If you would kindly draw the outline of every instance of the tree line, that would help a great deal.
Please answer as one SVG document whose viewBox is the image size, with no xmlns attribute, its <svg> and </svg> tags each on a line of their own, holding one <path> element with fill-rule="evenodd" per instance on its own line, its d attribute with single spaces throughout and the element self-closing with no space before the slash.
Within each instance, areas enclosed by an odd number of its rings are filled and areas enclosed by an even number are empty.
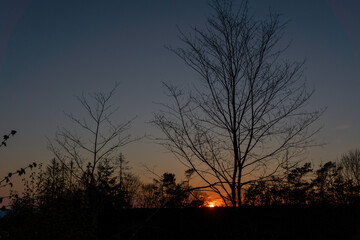
<svg viewBox="0 0 360 240">
<path fill-rule="evenodd" d="M 342 156 L 338 163 L 330 161 L 320 165 L 319 169 L 313 169 L 310 163 L 306 163 L 300 167 L 297 167 L 285 172 L 284 176 L 278 177 L 273 177 L 270 179 L 256 181 L 246 189 L 244 197 L 244 203 L 251 206 L 270 205 L 338 205 L 359 206 L 360 202 L 360 187 L 359 183 L 360 173 L 360 151 L 356 149 L 350 151 Z"/>
<path fill-rule="evenodd" d="M 100 163 L 96 169 L 93 181 L 90 181 L 91 168 L 87 169 L 82 177 L 78 179 L 73 177 L 74 172 L 80 171 L 70 165 L 66 166 L 54 158 L 48 165 L 40 165 L 26 170 L 27 173 L 21 173 L 24 189 L 22 193 L 11 191 L 10 195 L 11 205 L 4 217 L 0 219 L 0 238 L 5 239 L 47 239 L 57 236 L 61 239 L 111 239 L 111 235 L 128 236 L 141 232 L 142 227 L 152 221 L 162 209 L 183 209 L 184 213 L 190 214 L 186 209 L 200 209 L 207 206 L 207 195 L 196 188 L 192 188 L 189 183 L 192 172 L 187 172 L 185 181 L 177 182 L 174 173 L 165 173 L 155 178 L 152 183 L 144 183 L 132 173 L 122 155 L 115 161 L 105 161 Z M 341 206 L 360 207 L 360 187 L 359 183 L 360 155 L 360 150 L 352 150 L 342 156 L 339 162 L 326 162 L 315 169 L 308 163 L 289 169 L 284 169 L 284 174 L 254 182 L 245 189 L 242 197 L 243 207 L 286 206 Z M 134 218 L 138 213 L 140 220 L 134 224 Z"/>
<path fill-rule="evenodd" d="M 6 214 L 0 221 L 0 239 L 53 239 L 56 235 L 62 239 L 74 238 L 81 239 L 98 239 L 117 232 L 119 230 L 112 224 L 122 221 L 127 222 L 130 209 L 154 209 L 156 214 L 157 209 L 170 208 L 193 208 L 205 205 L 206 195 L 190 188 L 189 181 L 178 182 L 173 173 L 165 173 L 154 179 L 152 183 L 144 183 L 132 173 L 122 155 L 114 161 L 102 161 L 97 167 L 93 176 L 89 166 L 79 179 L 73 176 L 80 171 L 70 163 L 67 167 L 64 163 L 54 159 L 47 165 L 40 164 L 20 174 L 22 178 L 23 190 L 19 192 L 11 189 L 9 196 L 10 204 L 2 209 Z M 123 223 L 120 228 L 133 230 L 134 226 Z M 12 184 L 10 179 L 7 184 Z M 109 224 L 107 228 L 103 225 Z"/>
<path fill-rule="evenodd" d="M 91 176 L 91 170 L 89 166 L 79 179 L 73 176 L 79 171 L 70 161 L 68 166 L 54 158 L 51 163 L 45 166 L 34 163 L 30 165 L 26 169 L 22 169 L 8 175 L 1 181 L 5 183 L 1 187 L 8 185 L 12 187 L 11 176 L 17 174 L 22 177 L 22 181 L 24 188 L 22 194 L 12 189 L 10 193 L 11 207 L 13 211 L 28 209 L 37 209 L 46 208 L 51 205 L 66 202 L 70 203 L 75 202 L 83 208 L 90 209 L 95 205 L 99 212 L 106 208 L 120 209 L 133 208 L 168 208 L 201 207 L 207 206 L 207 194 L 201 191 L 202 188 L 190 187 L 190 178 L 194 171 L 186 171 L 186 180 L 178 182 L 174 173 L 165 173 L 154 178 L 152 183 L 143 183 L 139 177 L 132 173 L 122 154 L 114 161 L 103 161 L 96 168 L 95 175 Z M 245 189 L 242 198 L 244 204 L 250 206 L 273 205 L 360 205 L 360 150 L 354 149 L 343 155 L 338 163 L 330 161 L 322 164 L 316 169 L 308 162 L 300 166 L 289 169 L 283 169 L 283 174 L 255 181 Z M 89 185 L 92 177 L 93 185 Z M 30 172 L 26 175 L 25 170 Z"/>
</svg>

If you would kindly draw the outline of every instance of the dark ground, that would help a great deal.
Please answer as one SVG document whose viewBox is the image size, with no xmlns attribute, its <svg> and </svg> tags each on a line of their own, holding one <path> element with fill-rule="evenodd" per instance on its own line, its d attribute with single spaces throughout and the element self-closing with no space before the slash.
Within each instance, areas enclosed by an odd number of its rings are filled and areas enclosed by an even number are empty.
<svg viewBox="0 0 360 240">
<path fill-rule="evenodd" d="M 135 239 L 247 239 L 336 239 L 360 239 L 360 208 L 338 207 L 298 207 L 265 207 L 245 208 L 237 210 L 223 208 L 207 209 L 163 209 L 157 214 L 144 226 L 138 232 Z M 145 210 L 137 209 L 131 210 L 133 215 L 133 226 L 138 226 L 142 220 L 154 210 Z"/>
<path fill-rule="evenodd" d="M 7 239 L 107 239 L 203 239 L 267 239 L 360 239 L 360 207 L 320 206 L 299 206 L 283 207 L 247 207 L 237 210 L 227 208 L 171 209 L 130 209 L 119 212 L 111 212 L 105 213 L 99 218 L 96 238 L 80 232 L 84 230 L 74 231 L 79 221 L 74 221 L 71 225 L 63 222 L 56 223 L 58 217 L 54 216 L 47 222 L 36 214 L 27 219 L 23 217 L 19 220 L 15 217 L 0 219 L 0 240 Z M 71 234 L 66 232 L 69 228 L 73 229 Z"/>
</svg>

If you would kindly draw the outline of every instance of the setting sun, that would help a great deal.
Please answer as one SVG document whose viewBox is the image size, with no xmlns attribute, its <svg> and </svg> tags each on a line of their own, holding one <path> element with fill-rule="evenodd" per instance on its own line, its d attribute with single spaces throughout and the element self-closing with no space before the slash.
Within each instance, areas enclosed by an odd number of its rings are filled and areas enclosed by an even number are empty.
<svg viewBox="0 0 360 240">
<path fill-rule="evenodd" d="M 215 207 L 215 203 L 214 202 L 210 202 L 208 205 L 209 208 L 214 208 Z"/>
<path fill-rule="evenodd" d="M 209 208 L 223 207 L 224 206 L 222 202 L 220 201 L 222 200 L 216 199 L 208 199 L 210 200 L 206 202 L 205 206 Z"/>
</svg>

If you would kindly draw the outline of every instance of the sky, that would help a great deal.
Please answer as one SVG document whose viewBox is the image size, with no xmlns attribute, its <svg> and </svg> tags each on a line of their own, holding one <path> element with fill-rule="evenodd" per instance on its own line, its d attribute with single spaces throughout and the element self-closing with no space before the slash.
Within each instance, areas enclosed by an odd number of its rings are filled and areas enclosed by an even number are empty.
<svg viewBox="0 0 360 240">
<path fill-rule="evenodd" d="M 134 136 L 159 136 L 160 132 L 150 124 L 154 113 L 159 110 L 159 103 L 168 101 L 161 82 L 171 82 L 180 86 L 187 85 L 199 77 L 164 46 L 181 46 L 177 26 L 187 33 L 191 26 L 203 27 L 211 11 L 206 0 L 142 0 L 132 1 L 58 0 L 54 1 L 40 0 L 0 0 L 0 134 L 7 134 L 13 129 L 19 132 L 8 141 L 8 147 L 0 149 L 0 177 L 33 161 L 47 163 L 53 156 L 47 148 L 47 139 L 53 139 L 57 128 L 71 126 L 63 112 L 81 114 L 82 109 L 75 98 L 83 93 L 111 90 L 115 82 L 121 83 L 113 102 L 121 108 L 115 118 L 121 121 L 135 117 L 130 133 Z M 293 0 L 250 0 L 251 11 L 257 16 L 265 16 L 269 9 L 282 14 L 282 20 L 288 22 L 284 39 L 292 42 L 285 56 L 293 60 L 306 60 L 304 76 L 310 89 L 315 89 L 315 93 L 309 104 L 310 109 L 328 108 L 317 124 L 323 127 L 316 140 L 324 146 L 308 150 L 307 160 L 317 164 L 338 159 L 350 149 L 360 148 L 360 93 L 360 14 L 360 2 L 355 0 Z M 174 172 L 181 180 L 184 168 L 171 154 L 148 138 L 124 147 L 122 151 L 134 172 L 148 180 L 153 177 L 146 172 L 145 166 L 159 173 Z"/>
</svg>

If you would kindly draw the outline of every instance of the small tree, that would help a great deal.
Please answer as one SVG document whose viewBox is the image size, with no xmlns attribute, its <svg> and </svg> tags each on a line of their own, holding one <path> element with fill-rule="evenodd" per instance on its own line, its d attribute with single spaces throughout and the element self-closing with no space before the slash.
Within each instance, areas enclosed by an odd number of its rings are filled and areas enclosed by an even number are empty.
<svg viewBox="0 0 360 240">
<path fill-rule="evenodd" d="M 70 170 L 70 175 L 83 185 L 85 193 L 85 198 L 83 204 L 87 205 L 91 212 L 89 215 L 91 216 L 90 223 L 93 234 L 97 235 L 98 217 L 105 204 L 104 195 L 98 190 L 105 190 L 99 188 L 113 188 L 112 182 L 103 182 L 108 180 L 112 181 L 113 177 L 110 174 L 113 170 L 111 166 L 106 166 L 109 161 L 115 160 L 119 153 L 120 148 L 135 140 L 127 131 L 131 126 L 133 119 L 123 122 L 117 123 L 113 120 L 113 116 L 120 107 L 114 107 L 111 103 L 118 87 L 118 83 L 107 93 L 97 92 L 87 95 L 83 94 L 77 99 L 86 114 L 82 117 L 78 117 L 71 113 L 65 115 L 75 124 L 75 128 L 71 130 L 64 128 L 59 129 L 56 133 L 54 141 L 49 141 L 49 148 L 55 156 L 55 158 Z M 72 163 L 75 169 L 69 169 Z"/>
<path fill-rule="evenodd" d="M 68 163 L 73 162 L 82 175 L 88 175 L 88 186 L 94 185 L 96 169 L 100 163 L 107 160 L 114 159 L 118 156 L 120 148 L 129 143 L 135 140 L 126 132 L 131 126 L 133 119 L 120 123 L 116 123 L 112 119 L 113 114 L 119 109 L 111 105 L 111 101 L 115 94 L 118 87 L 117 83 L 114 88 L 109 93 L 95 92 L 94 94 L 82 95 L 76 98 L 85 111 L 85 117 L 77 117 L 70 113 L 65 115 L 77 126 L 73 131 L 65 128 L 59 129 L 56 133 L 54 141 L 49 141 L 49 148 L 55 156 L 57 160 L 68 165 Z M 81 175 L 75 175 L 79 179 Z"/>
<path fill-rule="evenodd" d="M 281 58 L 286 48 L 280 45 L 285 25 L 280 22 L 279 15 L 270 13 L 268 20 L 256 20 L 249 14 L 247 1 L 242 1 L 238 9 L 231 1 L 223 0 L 215 0 L 210 3 L 215 13 L 209 18 L 205 30 L 193 28 L 194 35 L 187 36 L 180 31 L 180 40 L 184 43 L 184 48 L 170 49 L 199 75 L 199 82 L 193 84 L 193 90 L 187 92 L 164 83 L 174 104 L 164 104 L 164 109 L 154 116 L 153 123 L 162 130 L 164 137 L 160 139 L 162 144 L 179 158 L 188 168 L 193 169 L 206 185 L 219 195 L 225 203 L 235 207 L 241 205 L 242 188 L 255 180 L 264 179 L 271 177 L 294 157 L 312 144 L 312 137 L 318 129 L 311 131 L 309 127 L 321 116 L 322 110 L 309 112 L 303 109 L 314 91 L 307 91 L 302 74 L 303 62 L 292 62 Z"/>
<path fill-rule="evenodd" d="M 346 193 L 345 190 L 346 185 L 341 174 L 342 168 L 343 167 L 339 166 L 334 162 L 329 161 L 322 165 L 320 167 L 315 173 L 315 177 L 312 182 L 312 188 L 314 195 L 312 201 L 319 204 L 342 204 L 346 203 L 345 198 Z"/>
<path fill-rule="evenodd" d="M 288 173 L 287 178 L 286 190 L 287 194 L 285 203 L 290 204 L 306 204 L 308 199 L 308 192 L 311 187 L 311 185 L 308 180 L 305 179 L 306 175 L 307 175 L 313 171 L 313 170 L 310 163 L 305 163 L 302 167 L 298 167 L 293 169 Z"/>
<path fill-rule="evenodd" d="M 44 203 L 46 203 L 55 199 L 62 198 L 67 190 L 71 189 L 70 179 L 68 179 L 69 175 L 69 171 L 62 162 L 56 161 L 56 159 L 52 159 L 51 163 L 47 166 L 44 172 L 40 172 L 38 177 L 39 177 L 40 186 L 41 192 L 39 193 Z"/>
<path fill-rule="evenodd" d="M 187 185 L 183 182 L 179 184 L 176 183 L 176 181 L 175 174 L 169 173 L 164 173 L 159 180 L 155 180 L 158 186 L 158 190 L 160 194 L 160 198 L 163 205 L 170 208 L 177 208 L 182 207 L 186 204 L 186 200 L 187 200 L 189 196 L 188 185 Z"/>
<path fill-rule="evenodd" d="M 155 179 L 153 179 L 153 183 L 147 184 L 143 184 L 139 193 L 137 202 L 139 207 L 150 208 L 172 208 L 195 207 L 202 207 L 207 199 L 207 195 L 200 191 L 200 188 L 193 188 L 189 186 L 189 181 L 183 181 L 177 184 L 175 174 L 171 173 L 165 173 Z"/>
<path fill-rule="evenodd" d="M 341 157 L 340 161 L 341 167 L 342 165 L 343 174 L 346 180 L 348 180 L 352 181 L 353 185 L 359 188 L 360 191 L 360 150 L 356 149 L 352 150 L 345 154 Z"/>
<path fill-rule="evenodd" d="M 145 208 L 159 208 L 162 206 L 161 197 L 160 199 L 158 188 L 156 184 L 154 183 L 147 183 L 149 184 L 145 184 L 141 185 L 141 187 L 137 197 L 137 203 L 138 207 Z"/>
</svg>

